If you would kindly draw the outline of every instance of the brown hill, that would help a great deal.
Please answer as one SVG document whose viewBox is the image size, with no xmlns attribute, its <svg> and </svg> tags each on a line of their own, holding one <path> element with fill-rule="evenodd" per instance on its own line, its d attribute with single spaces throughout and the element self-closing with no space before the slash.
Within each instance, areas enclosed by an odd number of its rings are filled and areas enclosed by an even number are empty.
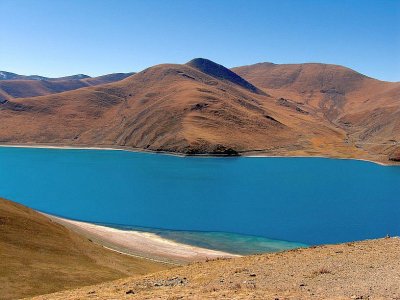
<svg viewBox="0 0 400 300">
<path fill-rule="evenodd" d="M 335 157 L 354 157 L 386 162 L 400 140 L 399 133 L 400 112 L 398 83 L 386 83 L 369 78 L 343 67 L 316 64 L 289 66 L 279 71 L 277 65 L 264 64 L 233 69 L 236 74 L 222 66 L 205 59 L 195 59 L 185 65 L 164 64 L 152 67 L 118 82 L 40 97 L 21 99 L 13 99 L 0 105 L 0 143 L 108 146 L 190 154 L 255 154 L 278 155 L 321 155 Z M 370 102 L 366 97 L 375 96 Z"/>
<path fill-rule="evenodd" d="M 91 297 L 98 299 L 255 299 L 382 299 L 398 299 L 400 295 L 400 238 L 389 238 L 360 242 L 300 249 L 279 253 L 258 255 L 232 259 L 218 260 L 193 264 L 145 276 L 120 280 L 60 293 L 37 297 L 33 299 L 85 299 Z"/>
<path fill-rule="evenodd" d="M 51 78 L 38 75 L 22 75 L 14 73 L 4 71 L 0 71 L 0 80 L 36 80 L 57 81 L 70 80 L 79 79 L 90 78 L 90 76 L 83 74 L 79 74 L 67 76 L 56 78 Z"/>
<path fill-rule="evenodd" d="M 39 80 L 2 80 L 0 83 L 0 89 L 6 99 L 32 97 L 51 94 L 80 88 L 89 86 L 80 80 L 51 81 Z"/>
<path fill-rule="evenodd" d="M 92 78 L 85 75 L 76 75 L 59 78 L 50 78 L 35 76 L 25 76 L 14 74 L 15 76 L 8 80 L 0 80 L 0 100 L 10 100 L 13 98 L 21 98 L 41 96 L 68 91 L 90 86 L 94 86 L 118 81 L 127 78 L 135 73 L 115 73 Z"/>
<path fill-rule="evenodd" d="M 47 143 L 60 144 L 117 146 L 182 153 L 222 153 L 233 154 L 240 151 L 272 149 L 296 150 L 302 148 L 302 135 L 325 137 L 333 143 L 342 143 L 342 133 L 336 131 L 330 124 L 324 125 L 302 110 L 290 109 L 290 115 L 277 104 L 275 99 L 263 94 L 257 94 L 229 80 L 222 80 L 187 65 L 174 65 L 169 64 L 152 67 L 126 79 L 115 83 L 42 97 L 12 100 L 1 106 L 0 115 L 4 121 L 1 125 L 0 142 L 5 143 Z"/>
<path fill-rule="evenodd" d="M 316 113 L 322 115 L 325 119 L 346 132 L 348 142 L 352 143 L 372 153 L 383 153 L 389 156 L 400 144 L 400 82 L 386 82 L 373 79 L 347 68 L 341 66 L 311 63 L 307 64 L 286 64 L 280 65 L 269 63 L 260 63 L 255 65 L 233 68 L 234 71 L 252 83 L 260 87 L 275 97 L 294 101 L 312 107 Z"/>
<path fill-rule="evenodd" d="M 81 80 L 90 86 L 94 86 L 109 83 L 116 82 L 124 79 L 135 74 L 134 72 L 129 72 L 131 73 L 115 73 L 94 77 L 86 78 Z"/>
<path fill-rule="evenodd" d="M 143 259 L 128 256 L 113 252 L 95 244 L 64 227 L 52 221 L 48 218 L 26 207 L 0 198 L 0 299 L 13 299 L 63 290 L 102 282 L 132 275 L 149 273 L 167 268 L 166 265 Z"/>
</svg>

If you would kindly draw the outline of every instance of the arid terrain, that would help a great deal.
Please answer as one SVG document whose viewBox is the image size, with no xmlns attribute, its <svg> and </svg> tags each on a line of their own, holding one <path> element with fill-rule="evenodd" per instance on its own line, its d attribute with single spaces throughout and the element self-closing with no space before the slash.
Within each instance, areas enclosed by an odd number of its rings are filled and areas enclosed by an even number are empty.
<svg viewBox="0 0 400 300">
<path fill-rule="evenodd" d="M 40 96 L 63 92 L 78 89 L 84 87 L 100 85 L 121 80 L 134 74 L 135 73 L 115 73 L 92 78 L 86 75 L 81 74 L 58 78 L 48 78 L 35 75 L 29 76 L 20 75 L 12 73 L 0 71 L 0 102 L 3 102 L 9 99 L 18 98 L 22 98 Z"/>
<path fill-rule="evenodd" d="M 284 106 L 291 106 L 286 100 L 291 100 L 300 105 L 308 107 L 338 129 L 344 131 L 346 135 L 345 142 L 370 153 L 378 153 L 387 154 L 393 159 L 399 157 L 400 109 L 400 82 L 384 82 L 368 77 L 342 66 L 312 63 L 306 64 L 284 64 L 280 65 L 269 63 L 261 63 L 256 65 L 234 68 L 233 70 L 254 84 L 265 89 L 279 101 Z"/>
<path fill-rule="evenodd" d="M 197 263 L 145 276 L 128 278 L 83 288 L 34 298 L 38 300 L 51 299 L 174 299 L 332 299 L 400 299 L 400 238 L 388 238 L 382 239 L 336 245 L 324 246 L 293 250 L 280 253 L 259 255 L 230 259 L 222 259 Z"/>
<path fill-rule="evenodd" d="M 135 74 L 114 74 L 93 78 L 80 75 L 62 78 L 29 77 L 7 73 L 7 79 L 0 82 L 0 145 L 99 147 L 146 151 L 159 151 L 185 155 L 255 155 L 278 156 L 319 156 L 364 159 L 386 164 L 398 164 L 400 160 L 400 83 L 375 80 L 342 66 L 317 64 L 280 65 L 265 63 L 229 69 L 205 59 L 195 59 L 185 64 L 165 64 L 152 67 Z M 400 299 L 400 243 L 398 238 L 374 240 L 348 244 L 301 249 L 282 253 L 206 261 L 171 269 L 174 265 L 122 254 L 102 247 L 110 244 L 116 250 L 142 256 L 147 253 L 156 258 L 163 258 L 165 241 L 155 240 L 139 245 L 135 235 L 104 238 L 109 232 L 55 221 L 20 205 L 0 199 L 0 299 L 11 299 L 45 294 L 95 284 L 102 284 L 45 296 L 38 299 L 243 299 Z M 168 259 L 177 263 L 221 255 L 184 246 Z M 146 245 L 151 245 L 152 252 L 146 253 Z M 143 278 L 136 276 L 156 272 Z"/>
<path fill-rule="evenodd" d="M 387 164 L 400 160 L 400 83 L 385 82 L 373 79 L 341 66 L 321 64 L 304 64 L 280 65 L 265 63 L 229 69 L 205 59 L 195 59 L 185 64 L 165 64 L 152 67 L 119 81 L 57 93 L 43 92 L 33 93 L 33 97 L 19 98 L 9 92 L 0 105 L 0 144 L 97 146 L 188 154 L 319 156 L 366 159 Z M 84 78 L 79 81 L 104 83 L 93 78 Z M 13 79 L 2 83 L 11 86 Z"/>
<path fill-rule="evenodd" d="M 0 198 L 0 299 L 13 299 L 42 294 L 99 283 L 124 277 L 144 274 L 170 268 L 172 265 L 160 263 L 145 259 L 120 254 L 106 249 L 42 215 L 26 207 Z"/>
</svg>

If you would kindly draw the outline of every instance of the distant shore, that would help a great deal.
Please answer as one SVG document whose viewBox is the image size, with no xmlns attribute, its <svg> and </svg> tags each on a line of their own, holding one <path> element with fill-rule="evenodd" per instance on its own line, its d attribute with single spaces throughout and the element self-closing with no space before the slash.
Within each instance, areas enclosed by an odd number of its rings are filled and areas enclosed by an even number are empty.
<svg viewBox="0 0 400 300">
<path fill-rule="evenodd" d="M 122 230 L 109 227 L 86 222 L 72 220 L 41 213 L 52 220 L 72 230 L 94 242 L 101 245 L 106 248 L 123 254 L 150 259 L 156 261 L 169 263 L 179 265 L 195 261 L 203 261 L 208 259 L 223 258 L 239 257 L 240 255 L 198 247 L 176 242 L 168 239 L 163 238 L 153 233 L 131 230 Z"/>
<path fill-rule="evenodd" d="M 139 148 L 106 145 L 104 146 L 88 146 L 84 145 L 80 146 L 68 145 L 40 144 L 0 144 L 0 148 L 23 148 L 46 149 L 75 150 L 97 150 L 120 151 L 139 153 L 158 154 L 169 155 L 179 157 L 201 157 L 205 158 L 214 157 L 231 157 L 266 158 L 321 158 L 330 159 L 351 160 L 367 162 L 373 163 L 382 166 L 399 166 L 400 164 L 395 162 L 388 162 L 386 163 L 370 159 L 357 158 L 341 157 L 317 155 L 284 155 L 280 154 L 274 155 L 269 155 L 262 152 L 254 153 L 257 151 L 251 150 L 241 152 L 236 156 L 220 154 L 188 154 L 176 152 L 150 150 Z"/>
</svg>

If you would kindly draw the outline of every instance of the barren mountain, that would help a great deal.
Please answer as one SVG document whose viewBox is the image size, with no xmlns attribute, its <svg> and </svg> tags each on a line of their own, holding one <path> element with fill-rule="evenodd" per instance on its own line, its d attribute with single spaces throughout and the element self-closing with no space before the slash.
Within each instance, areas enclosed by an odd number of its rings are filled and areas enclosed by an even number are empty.
<svg viewBox="0 0 400 300">
<path fill-rule="evenodd" d="M 68 229 L 52 221 L 48 218 L 26 207 L 0 198 L 0 299 L 13 299 L 68 289 L 93 284 L 124 277 L 131 275 L 144 274 L 168 268 L 168 266 L 148 260 L 122 255 L 104 248 Z"/>
<path fill-rule="evenodd" d="M 232 154 L 303 155 L 321 155 L 335 157 L 352 157 L 387 162 L 396 150 L 396 145 L 400 139 L 399 132 L 400 121 L 399 84 L 377 81 L 343 67 L 317 64 L 291 65 L 262 64 L 238 68 L 231 70 L 206 59 L 195 59 L 184 65 L 166 64 L 152 67 L 118 82 L 45 96 L 21 99 L 12 99 L 0 105 L 0 142 L 19 144 L 46 144 L 92 146 L 108 146 L 189 154 Z"/>
<path fill-rule="evenodd" d="M 390 156 L 399 151 L 400 135 L 400 83 L 379 81 L 356 72 L 342 66 L 312 63 L 306 64 L 286 64 L 280 65 L 269 63 L 262 63 L 253 65 L 234 68 L 232 70 L 254 84 L 262 88 L 280 101 L 284 105 L 290 101 L 294 101 L 311 107 L 318 114 L 338 128 L 346 132 L 346 141 L 372 153 L 382 153 Z"/>
<path fill-rule="evenodd" d="M 90 76 L 83 74 L 79 74 L 68 76 L 56 78 L 52 78 L 36 75 L 22 75 L 10 72 L 2 71 L 0 71 L 0 80 L 40 80 L 53 81 L 74 80 L 82 79 L 86 78 L 90 78 Z"/>
<path fill-rule="evenodd" d="M 8 72 L 0 71 L 0 101 L 9 100 L 13 98 L 20 98 L 40 96 L 78 89 L 83 87 L 94 86 L 121 80 L 134 74 L 135 73 L 115 73 L 92 78 L 86 75 L 81 74 L 57 78 L 49 78 L 35 75 L 29 76 L 20 75 Z"/>
</svg>

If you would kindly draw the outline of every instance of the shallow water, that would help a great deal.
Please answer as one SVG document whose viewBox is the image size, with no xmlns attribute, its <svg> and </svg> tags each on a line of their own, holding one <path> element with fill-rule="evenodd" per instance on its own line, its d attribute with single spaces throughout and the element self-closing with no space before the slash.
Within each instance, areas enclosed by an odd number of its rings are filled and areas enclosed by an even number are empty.
<svg viewBox="0 0 400 300">
<path fill-rule="evenodd" d="M 368 162 L 315 158 L 213 158 L 177 157 L 167 155 L 119 151 L 10 148 L 0 148 L 0 196 L 16 201 L 38 210 L 79 220 L 188 231 L 210 231 L 227 232 L 309 244 L 334 243 L 400 234 L 400 167 L 384 167 Z M 191 239 L 190 233 L 184 233 L 175 239 Z M 218 234 L 211 237 L 218 239 Z M 207 233 L 203 236 L 207 241 Z"/>
<path fill-rule="evenodd" d="M 172 230 L 148 228 L 133 226 L 110 224 L 100 224 L 99 225 L 106 226 L 123 230 L 131 230 L 149 232 L 154 233 L 161 237 L 181 243 L 192 245 L 209 249 L 218 250 L 235 254 L 246 255 L 260 253 L 275 252 L 308 246 L 305 244 L 271 239 L 264 237 L 241 234 L 234 233 L 220 232 L 189 231 L 181 230 Z"/>
</svg>

